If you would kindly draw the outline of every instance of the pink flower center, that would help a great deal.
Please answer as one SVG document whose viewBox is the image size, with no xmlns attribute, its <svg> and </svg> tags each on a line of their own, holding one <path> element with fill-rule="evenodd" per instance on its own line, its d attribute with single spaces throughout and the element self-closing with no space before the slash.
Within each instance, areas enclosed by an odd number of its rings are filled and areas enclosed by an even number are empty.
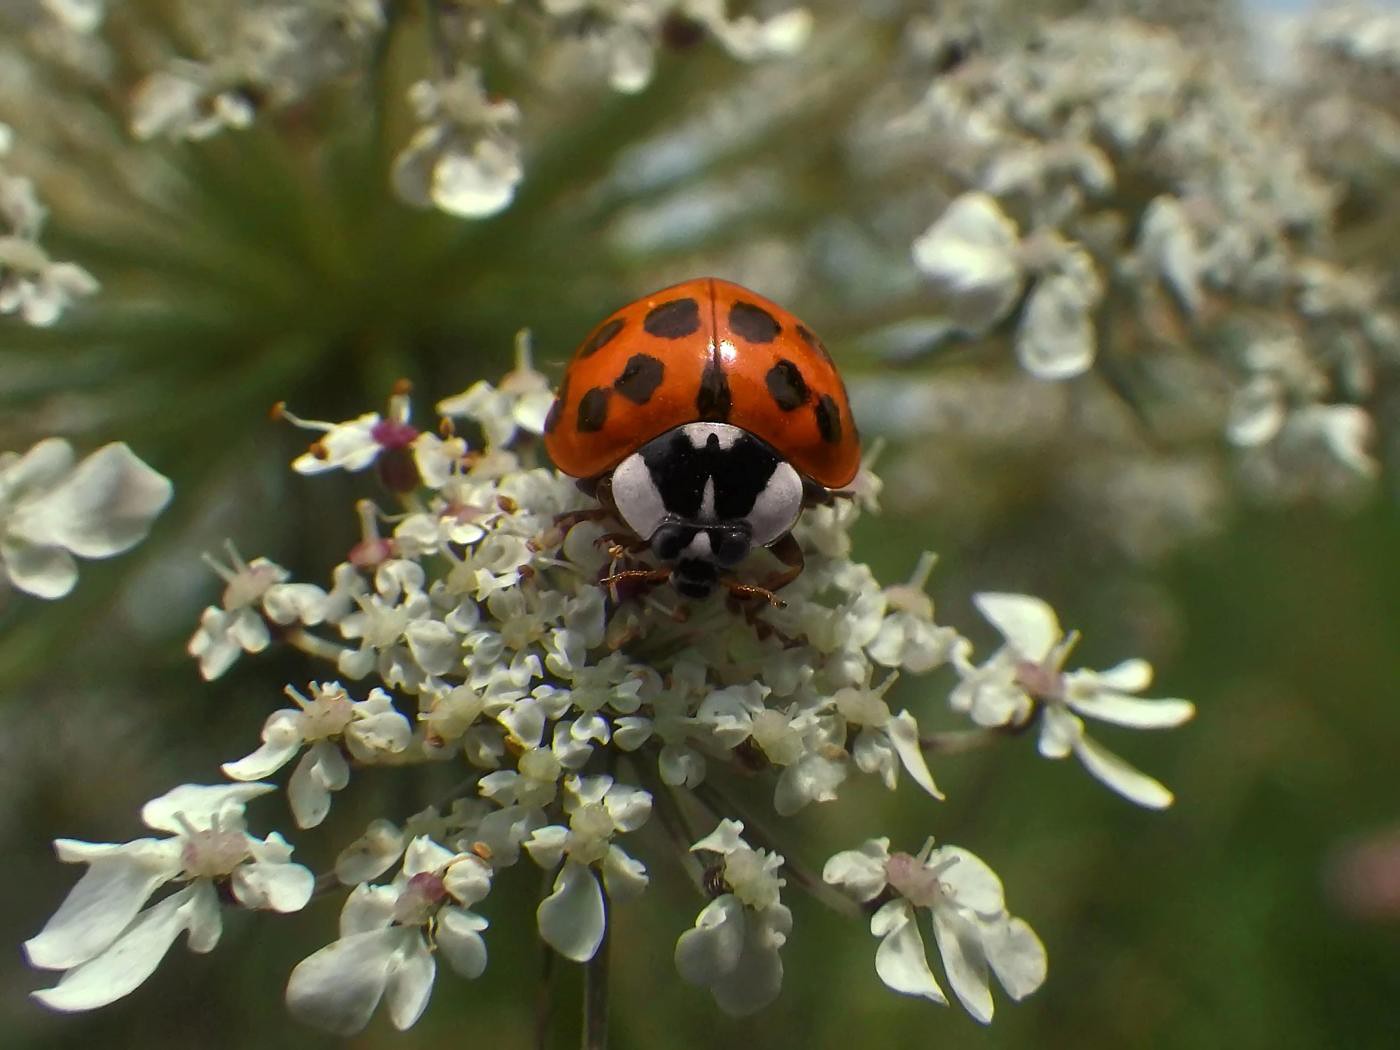
<svg viewBox="0 0 1400 1050">
<path fill-rule="evenodd" d="M 391 419 L 382 419 L 371 428 L 371 435 L 375 442 L 385 450 L 407 449 L 418 436 L 419 430 L 407 422 Z"/>
</svg>

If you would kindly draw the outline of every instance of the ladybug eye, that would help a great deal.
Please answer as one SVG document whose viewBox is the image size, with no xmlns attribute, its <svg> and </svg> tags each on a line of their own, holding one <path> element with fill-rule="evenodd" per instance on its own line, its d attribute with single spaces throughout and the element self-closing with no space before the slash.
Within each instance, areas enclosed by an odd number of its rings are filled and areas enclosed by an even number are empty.
<svg viewBox="0 0 1400 1050">
<path fill-rule="evenodd" d="M 739 528 L 717 528 L 708 530 L 715 561 L 728 568 L 736 565 L 747 557 L 751 546 L 750 536 L 747 530 Z"/>
<path fill-rule="evenodd" d="M 651 537 L 650 544 L 653 553 L 659 560 L 672 561 L 678 558 L 690 541 L 694 531 L 675 523 L 668 523 L 660 526 Z"/>
</svg>

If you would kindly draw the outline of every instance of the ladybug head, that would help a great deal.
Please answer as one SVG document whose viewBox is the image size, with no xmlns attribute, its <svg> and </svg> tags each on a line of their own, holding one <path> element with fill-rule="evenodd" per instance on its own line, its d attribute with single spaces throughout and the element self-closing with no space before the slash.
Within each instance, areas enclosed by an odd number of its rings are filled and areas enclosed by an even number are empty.
<svg viewBox="0 0 1400 1050">
<path fill-rule="evenodd" d="M 704 597 L 714 588 L 721 571 L 739 565 L 754 547 L 770 545 L 790 530 L 801 509 L 804 488 L 797 472 L 770 447 L 740 428 L 719 423 L 695 423 L 679 426 L 643 445 L 619 464 L 611 477 L 611 498 L 624 522 L 649 544 L 655 558 L 672 566 L 675 589 L 689 597 Z"/>
</svg>

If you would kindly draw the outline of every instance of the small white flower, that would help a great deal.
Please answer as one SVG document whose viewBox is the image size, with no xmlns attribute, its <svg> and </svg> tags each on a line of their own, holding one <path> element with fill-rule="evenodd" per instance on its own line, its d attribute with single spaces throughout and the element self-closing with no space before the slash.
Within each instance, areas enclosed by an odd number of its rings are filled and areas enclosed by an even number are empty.
<svg viewBox="0 0 1400 1050">
<path fill-rule="evenodd" d="M 0 584 L 7 580 L 23 592 L 44 598 L 59 598 L 70 592 L 77 579 L 76 557 L 103 559 L 128 551 L 146 536 L 153 521 L 171 499 L 172 483 L 143 462 L 123 443 L 108 444 L 77 463 L 68 441 L 47 437 L 25 453 L 0 452 Z"/>
<path fill-rule="evenodd" d="M 392 1022 L 400 1031 L 412 1026 L 426 1009 L 436 974 L 435 956 L 442 956 L 459 975 L 473 980 L 484 972 L 488 955 L 481 934 L 488 921 L 468 909 L 487 895 L 491 884 L 491 866 L 473 854 L 455 854 L 422 835 L 409 843 L 400 873 L 389 886 L 357 885 L 347 899 L 340 918 L 340 939 L 302 960 L 290 974 L 286 994 L 288 1006 L 299 1019 L 340 1035 L 353 1035 L 365 1026 L 382 1000 Z"/>
<path fill-rule="evenodd" d="M 279 416 L 303 430 L 320 430 L 323 436 L 291 463 L 291 469 L 303 475 L 317 475 L 328 470 L 364 470 L 384 455 L 399 456 L 392 466 L 380 469 L 386 483 L 395 491 L 412 491 L 428 476 L 441 483 L 447 472 L 444 461 L 450 465 L 465 446 L 459 442 L 443 442 L 433 435 L 425 435 L 412 423 L 413 405 L 406 382 L 401 382 L 389 397 L 389 406 L 382 420 L 378 412 L 369 412 L 343 423 L 328 423 L 296 416 L 284 405 L 276 406 Z"/>
<path fill-rule="evenodd" d="M 847 754 L 843 747 L 845 723 L 816 709 L 802 709 L 793 704 L 784 709 L 767 707 L 762 701 L 769 688 L 756 682 L 743 686 L 732 686 L 712 692 L 700 706 L 694 721 L 710 730 L 716 742 L 731 749 L 751 742 L 768 762 L 783 769 L 775 786 L 774 805 L 779 815 L 790 816 L 812 802 L 832 801 L 847 774 Z"/>
<path fill-rule="evenodd" d="M 522 175 L 518 143 L 513 133 L 521 115 L 514 101 L 487 96 L 478 70 L 467 66 L 449 80 L 416 82 L 409 91 L 409 101 L 423 125 L 395 161 L 393 172 L 394 189 L 407 202 L 422 207 L 435 206 L 452 215 L 468 218 L 492 216 L 509 205 Z"/>
<path fill-rule="evenodd" d="M 340 683 L 312 683 L 310 699 L 289 685 L 285 691 L 298 707 L 275 711 L 267 720 L 262 731 L 262 746 L 242 759 L 222 765 L 225 775 L 240 781 L 263 780 L 290 761 L 304 746 L 310 745 L 293 773 L 288 786 L 288 799 L 298 827 L 307 828 L 321 824 L 330 809 L 332 793 L 348 785 L 350 770 L 342 746 L 361 762 L 371 763 L 406 750 L 413 738 L 410 722 L 395 710 L 387 693 L 376 687 L 364 701 L 353 701 Z"/>
<path fill-rule="evenodd" d="M 908 583 L 885 587 L 886 612 L 875 635 L 866 647 L 872 659 L 882 666 L 902 669 L 918 674 L 928 673 L 947 661 L 960 637 L 954 629 L 934 624 L 934 603 L 924 590 L 937 558 L 925 551 Z"/>
<path fill-rule="evenodd" d="M 690 846 L 691 850 L 717 854 L 721 859 L 717 874 L 726 890 L 701 910 L 694 927 L 681 935 L 675 948 L 675 962 L 683 980 L 710 989 L 718 1005 L 730 1016 L 746 1016 L 770 1004 L 780 991 L 784 971 L 779 953 L 791 928 L 791 913 L 780 901 L 780 891 L 785 882 L 778 874 L 784 860 L 780 855 L 751 848 L 741 837 L 743 823 L 723 818 L 713 833 Z"/>
<path fill-rule="evenodd" d="M 553 387 L 548 378 L 534 369 L 529 331 L 523 330 L 517 334 L 515 368 L 496 386 L 484 380 L 475 383 L 463 393 L 438 401 L 436 411 L 444 417 L 469 419 L 482 426 L 489 449 L 506 448 L 520 431 L 538 436 L 543 433 L 545 421 L 554 399 Z"/>
<path fill-rule="evenodd" d="M 901 711 L 897 716 L 891 713 L 883 697 L 898 676 L 891 673 L 877 688 L 849 686 L 838 689 L 832 698 L 836 711 L 857 734 L 851 749 L 852 758 L 863 772 L 879 774 L 889 790 L 895 790 L 897 783 L 897 768 L 902 765 L 914 781 L 929 794 L 940 799 L 944 797 L 934 782 L 923 755 L 917 722 L 909 711 Z"/>
<path fill-rule="evenodd" d="M 146 804 L 141 817 L 150 828 L 171 833 L 173 837 L 109 845 L 58 839 L 56 846 L 61 861 L 89 864 L 89 869 L 41 932 L 24 945 L 32 966 L 66 971 L 55 987 L 34 992 L 35 999 L 56 1010 L 77 1011 L 102 1007 L 134 991 L 155 969 L 181 931 L 188 931 L 191 951 L 208 952 L 216 945 L 222 928 L 217 883 L 228 887 L 236 901 L 247 908 L 291 912 L 304 907 L 313 891 L 314 877 L 307 868 L 290 862 L 291 847 L 276 833 L 262 840 L 246 833 L 243 815 L 247 800 L 275 789 L 271 784 L 183 785 Z M 171 881 L 184 881 L 188 885 L 142 911 L 150 894 Z"/>
<path fill-rule="evenodd" d="M 876 954 L 876 973 L 890 989 L 946 1005 L 947 999 L 929 967 L 915 909 L 927 909 L 948 982 L 965 1009 L 982 1024 L 991 1023 L 993 1012 L 989 970 L 1012 998 L 1018 1001 L 1038 989 L 1046 977 L 1046 951 L 1032 929 L 1022 920 L 1008 914 L 1000 881 L 985 863 L 965 849 L 950 846 L 935 849 L 931 838 L 917 855 L 890 854 L 886 837 L 867 841 L 860 849 L 836 853 L 824 867 L 823 879 L 864 904 L 875 900 L 888 890 L 894 895 L 873 914 L 870 931 L 882 940 Z"/>
<path fill-rule="evenodd" d="M 187 644 L 187 652 L 199 661 L 201 675 L 207 680 L 215 679 L 229 669 L 242 652 L 255 653 L 265 650 L 271 639 L 268 621 L 284 626 L 292 623 L 315 624 L 321 622 L 328 610 L 326 593 L 313 585 L 287 582 L 289 575 L 285 569 L 263 557 L 246 563 L 231 543 L 226 546 L 230 564 L 222 564 L 206 554 L 203 559 L 226 583 L 220 607 L 210 606 L 203 611 L 199 628 Z"/>
<path fill-rule="evenodd" d="M 569 814 L 569 826 L 551 825 L 538 828 L 523 844 L 534 861 L 548 870 L 563 862 L 554 881 L 553 892 L 538 905 L 537 917 L 541 938 L 564 957 L 580 963 L 591 959 L 601 945 L 605 931 L 606 909 L 595 868 L 601 872 L 602 881 L 612 901 L 624 901 L 639 895 L 649 882 L 644 866 L 611 841 L 615 834 L 636 831 L 650 816 L 652 800 L 648 792 L 615 783 L 609 775 L 585 777 L 571 776 L 566 779 L 565 811 Z"/>
<path fill-rule="evenodd" d="M 56 322 L 66 308 L 79 298 L 94 294 L 100 288 L 97 280 L 83 268 L 73 263 L 52 261 L 45 250 L 32 240 L 16 236 L 0 236 L 0 314 L 17 313 L 26 323 L 38 327 L 48 327 Z"/>
<path fill-rule="evenodd" d="M 951 696 L 951 705 L 983 726 L 1023 726 L 1034 715 L 1040 715 L 1039 749 L 1043 756 L 1061 759 L 1073 753 L 1093 776 L 1129 800 L 1148 808 L 1163 809 L 1174 801 L 1171 792 L 1159 782 L 1137 770 L 1087 736 L 1081 715 L 1121 726 L 1146 729 L 1173 728 L 1194 716 L 1194 705 L 1179 699 L 1150 700 L 1131 696 L 1151 685 L 1152 667 L 1143 660 L 1128 660 L 1103 673 L 1086 670 L 1063 672 L 1063 664 L 1079 635 L 1064 636 L 1054 611 L 1040 599 L 1023 595 L 986 593 L 973 596 L 978 609 L 1002 634 L 1005 644 L 981 666 L 972 665 L 964 649 L 954 655 L 961 681 Z"/>
</svg>

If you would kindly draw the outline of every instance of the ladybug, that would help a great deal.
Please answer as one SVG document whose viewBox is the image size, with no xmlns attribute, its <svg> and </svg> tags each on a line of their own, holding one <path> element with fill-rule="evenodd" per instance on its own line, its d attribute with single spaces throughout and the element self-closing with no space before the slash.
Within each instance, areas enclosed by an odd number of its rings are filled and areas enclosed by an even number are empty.
<svg viewBox="0 0 1400 1050">
<path fill-rule="evenodd" d="M 544 441 L 553 463 L 599 501 L 601 508 L 582 517 L 618 519 L 630 531 L 608 537 L 633 553 L 649 549 L 662 567 L 621 571 L 601 581 L 609 586 L 629 581 L 645 585 L 669 580 L 681 595 L 702 599 L 720 584 L 735 596 L 783 604 L 773 592 L 801 574 L 804 556 L 790 533 L 804 506 L 828 502 L 855 478 L 860 462 L 859 438 L 841 377 L 821 340 L 788 311 L 735 283 L 701 277 L 657 291 L 618 310 L 594 328 L 573 355 L 545 423 Z M 762 587 L 740 583 L 727 574 L 758 547 L 768 548 L 785 567 Z"/>
</svg>

